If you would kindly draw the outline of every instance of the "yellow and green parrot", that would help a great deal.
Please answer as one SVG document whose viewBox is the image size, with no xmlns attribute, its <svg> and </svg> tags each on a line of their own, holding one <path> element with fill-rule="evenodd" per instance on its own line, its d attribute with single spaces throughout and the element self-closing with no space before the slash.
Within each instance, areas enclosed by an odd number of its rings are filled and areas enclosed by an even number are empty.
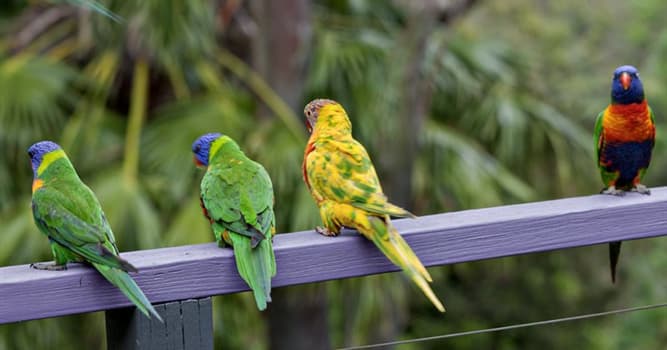
<svg viewBox="0 0 667 350">
<path fill-rule="evenodd" d="M 48 237 L 54 258 L 54 263 L 37 263 L 30 265 L 34 268 L 42 270 L 65 270 L 67 262 L 83 262 L 91 264 L 111 283 L 119 289 L 148 318 L 154 317 L 162 322 L 161 318 L 139 287 L 127 272 L 137 272 L 136 268 L 128 262 L 120 258 L 113 233 L 98 201 L 93 192 L 82 182 L 72 164 L 60 146 L 50 141 L 42 141 L 32 145 L 28 150 L 34 175 L 32 187 L 32 209 L 35 222 L 40 231 Z"/>
<path fill-rule="evenodd" d="M 324 227 L 318 227 L 316 232 L 328 236 L 335 236 L 339 234 L 342 227 L 354 228 L 376 245 L 390 261 L 399 266 L 422 291 L 440 312 L 445 312 L 444 307 L 427 283 L 433 281 L 428 272 L 406 242 L 391 224 L 390 216 L 415 218 L 413 214 L 389 202 L 383 193 L 373 165 L 365 148 L 351 136 L 351 123 L 343 107 L 335 101 L 326 99 L 316 99 L 307 104 L 304 110 L 308 130 L 311 134 L 306 147 L 302 167 L 304 180 L 319 208 Z"/>
<path fill-rule="evenodd" d="M 231 138 L 218 133 L 209 133 L 198 138 L 192 145 L 196 166 L 206 167 L 206 172 L 201 182 L 200 191 L 200 201 L 204 214 L 210 223 L 219 246 L 224 247 L 226 243 L 233 248 L 238 272 L 252 290 L 259 310 L 265 310 L 271 299 L 271 279 L 276 273 L 276 266 L 272 243 L 272 239 L 275 232 L 275 218 L 273 210 L 274 196 L 270 177 L 262 166 L 248 158 Z"/>
</svg>

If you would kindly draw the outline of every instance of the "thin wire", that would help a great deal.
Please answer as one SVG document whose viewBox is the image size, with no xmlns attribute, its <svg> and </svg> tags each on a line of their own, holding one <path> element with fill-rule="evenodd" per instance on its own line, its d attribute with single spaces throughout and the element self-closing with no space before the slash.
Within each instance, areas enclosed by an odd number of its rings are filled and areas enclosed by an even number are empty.
<svg viewBox="0 0 667 350">
<path fill-rule="evenodd" d="M 611 315 L 661 308 L 667 307 L 667 303 L 657 304 L 635 307 L 614 310 L 601 312 L 554 319 L 525 323 L 485 329 L 460 332 L 427 337 L 373 344 L 364 345 L 341 348 L 338 350 L 350 350 L 374 348 L 379 347 L 429 341 L 434 340 L 450 338 L 487 333 L 544 325 L 573 321 Z"/>
</svg>

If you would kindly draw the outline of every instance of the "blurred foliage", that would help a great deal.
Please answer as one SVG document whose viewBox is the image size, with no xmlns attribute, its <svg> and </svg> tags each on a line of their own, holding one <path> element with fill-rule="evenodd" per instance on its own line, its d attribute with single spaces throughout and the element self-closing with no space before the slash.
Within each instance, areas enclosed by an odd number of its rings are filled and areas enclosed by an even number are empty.
<svg viewBox="0 0 667 350">
<path fill-rule="evenodd" d="M 217 129 L 238 140 L 247 153 L 266 167 L 275 183 L 278 233 L 308 229 L 319 223 L 319 215 L 301 180 L 300 166 L 305 140 L 299 111 L 292 111 L 251 67 L 246 46 L 233 44 L 234 27 L 253 28 L 244 3 L 230 23 L 222 17 L 228 1 L 100 1 L 123 19 L 122 23 L 67 3 L 11 0 L 0 4 L 0 226 L 3 230 L 0 248 L 0 265 L 12 265 L 50 259 L 48 244 L 33 225 L 29 209 L 30 168 L 24 149 L 37 140 L 50 139 L 62 143 L 83 179 L 97 192 L 123 251 L 212 241 L 211 233 L 198 208 L 197 185 L 201 175 L 191 164 L 190 143 L 200 134 Z M 608 103 L 610 74 L 616 66 L 627 63 L 638 66 L 658 120 L 658 142 L 647 183 L 654 186 L 667 180 L 663 112 L 667 107 L 667 62 L 667 31 L 662 24 L 666 3 L 656 0 L 633 2 L 592 0 L 587 2 L 509 0 L 501 2 L 481 2 L 453 22 L 438 23 L 426 38 L 424 55 L 417 64 L 420 76 L 432 93 L 418 141 L 419 151 L 411 170 L 414 212 L 422 214 L 595 193 L 601 186 L 593 159 L 592 129 L 595 115 Z M 600 246 L 433 268 L 434 288 L 449 308 L 445 317 L 436 313 L 422 295 L 395 274 L 327 282 L 331 338 L 335 347 L 381 340 L 393 326 L 404 339 L 664 301 L 667 288 L 659 272 L 667 269 L 664 239 L 624 243 L 618 286 L 609 284 L 605 246 Z M 412 14 L 403 1 L 319 0 L 312 6 L 313 36 L 303 102 L 322 95 L 342 102 L 351 116 L 355 133 L 376 160 L 388 139 L 402 131 L 396 112 L 403 102 L 402 69 L 413 53 L 406 46 Z M 585 348 L 594 349 L 659 348 L 667 342 L 666 312 L 659 310 L 617 317 L 412 345 L 403 348 L 509 349 L 520 348 Z M 100 312 L 0 326 L 0 348 L 103 348 L 104 328 Z M 215 297 L 215 343 L 230 348 L 267 348 L 267 324 L 247 293 Z M 259 106 L 268 106 L 271 118 L 260 117 Z"/>
</svg>

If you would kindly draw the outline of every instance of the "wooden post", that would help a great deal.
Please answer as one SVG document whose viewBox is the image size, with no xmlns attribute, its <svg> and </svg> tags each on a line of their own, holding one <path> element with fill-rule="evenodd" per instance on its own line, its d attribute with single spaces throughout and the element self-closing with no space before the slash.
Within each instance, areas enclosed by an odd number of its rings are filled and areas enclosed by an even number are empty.
<svg viewBox="0 0 667 350">
<path fill-rule="evenodd" d="M 155 319 L 149 319 L 134 307 L 114 309 L 106 311 L 107 350 L 185 350 L 196 349 L 213 350 L 213 344 L 212 307 L 211 298 L 207 298 L 178 301 L 153 305 L 165 322 L 162 323 Z"/>
</svg>

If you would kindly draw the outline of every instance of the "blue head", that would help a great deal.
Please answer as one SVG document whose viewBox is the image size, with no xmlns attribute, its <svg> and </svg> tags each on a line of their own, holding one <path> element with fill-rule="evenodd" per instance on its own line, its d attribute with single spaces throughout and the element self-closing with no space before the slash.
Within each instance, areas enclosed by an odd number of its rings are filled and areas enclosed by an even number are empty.
<svg viewBox="0 0 667 350">
<path fill-rule="evenodd" d="M 625 65 L 617 68 L 614 72 L 611 91 L 612 103 L 619 104 L 623 104 L 640 103 L 644 101 L 644 92 L 642 83 L 639 77 L 639 71 L 634 67 L 629 65 Z"/>
<path fill-rule="evenodd" d="M 32 169 L 35 177 L 37 176 L 37 171 L 43 160 L 45 154 L 62 149 L 59 145 L 51 141 L 41 141 L 32 145 L 28 150 L 28 155 L 30 156 Z"/>
<path fill-rule="evenodd" d="M 192 145 L 192 150 L 194 154 L 194 158 L 196 166 L 201 166 L 205 167 L 208 166 L 209 160 L 209 155 L 212 143 L 223 135 L 219 133 L 209 133 L 203 135 L 196 140 Z"/>
</svg>

